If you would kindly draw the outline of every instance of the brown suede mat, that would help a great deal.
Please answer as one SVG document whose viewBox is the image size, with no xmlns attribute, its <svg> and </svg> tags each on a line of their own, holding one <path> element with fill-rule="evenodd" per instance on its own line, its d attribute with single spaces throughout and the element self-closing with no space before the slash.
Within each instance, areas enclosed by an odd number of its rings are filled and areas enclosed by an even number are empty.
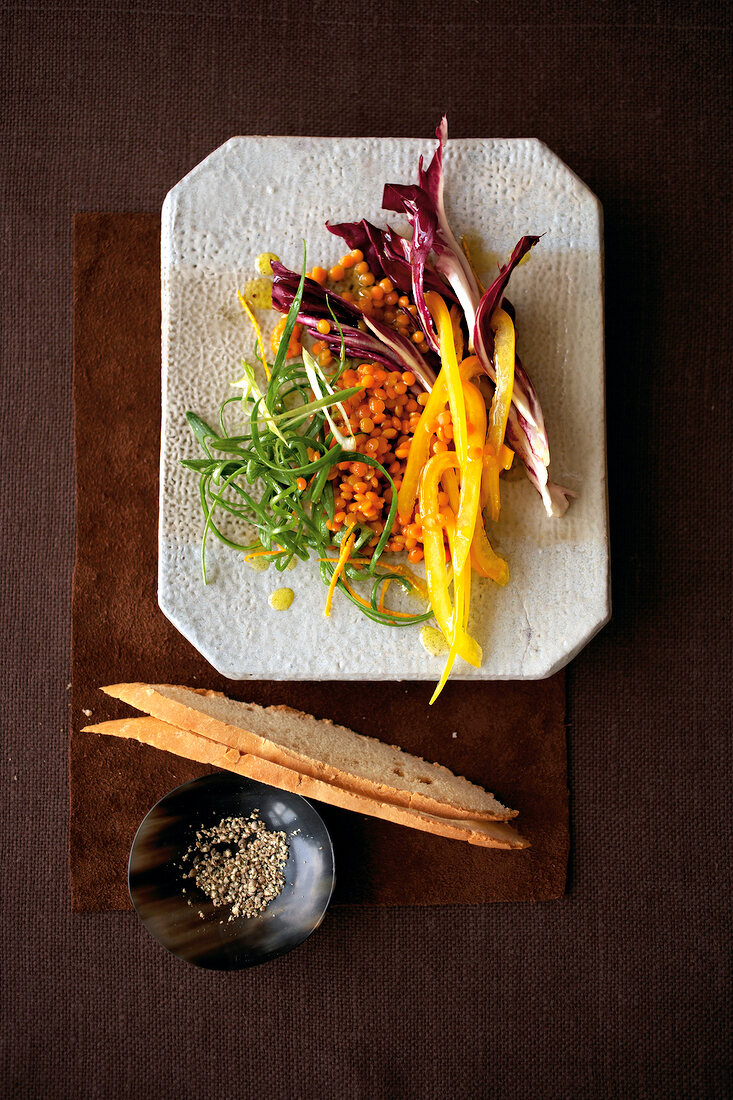
<svg viewBox="0 0 733 1100">
<path fill-rule="evenodd" d="M 100 684 L 138 680 L 212 687 L 262 704 L 283 703 L 338 721 L 446 765 L 494 791 L 500 799 L 521 812 L 517 824 L 533 845 L 522 852 L 488 851 L 317 804 L 332 832 L 337 862 L 336 904 L 423 905 L 552 899 L 564 893 L 568 848 L 568 797 L 566 771 L 564 674 L 532 683 L 450 683 L 435 708 L 426 706 L 433 686 L 426 683 L 357 683 L 229 682 L 217 674 L 159 611 L 156 598 L 158 466 L 160 399 L 159 217 L 145 214 L 87 214 L 75 218 L 75 361 L 74 384 L 77 491 L 77 543 L 72 612 L 72 718 L 70 748 L 70 863 L 73 907 L 76 911 L 128 908 L 126 869 L 131 840 L 146 811 L 170 789 L 211 769 L 141 745 L 79 732 L 83 725 L 130 714 L 129 708 L 99 692 Z"/>
</svg>

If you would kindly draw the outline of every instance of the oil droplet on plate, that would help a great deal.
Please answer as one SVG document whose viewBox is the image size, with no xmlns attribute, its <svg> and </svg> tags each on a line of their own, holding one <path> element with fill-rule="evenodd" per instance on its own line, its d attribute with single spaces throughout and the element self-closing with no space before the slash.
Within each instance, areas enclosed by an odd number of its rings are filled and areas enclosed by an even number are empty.
<svg viewBox="0 0 733 1100">
<path fill-rule="evenodd" d="M 422 627 L 419 637 L 421 643 L 424 648 L 431 656 L 438 657 L 447 654 L 449 650 L 449 646 L 442 634 L 437 628 L 426 625 Z"/>
<path fill-rule="evenodd" d="M 250 279 L 246 282 L 243 293 L 243 297 L 252 308 L 265 310 L 272 308 L 272 283 L 270 279 L 263 277 L 259 277 L 254 279 Z"/>
<path fill-rule="evenodd" d="M 272 261 L 280 262 L 280 258 L 275 253 L 269 252 L 263 252 L 256 257 L 256 268 L 259 274 L 265 276 L 272 275 Z"/>
<path fill-rule="evenodd" d="M 270 563 L 268 558 L 263 555 L 263 556 L 248 558 L 244 559 L 248 567 L 255 571 L 262 572 L 266 571 L 268 568 Z"/>
<path fill-rule="evenodd" d="M 283 587 L 273 591 L 269 597 L 269 603 L 273 610 L 282 611 L 289 609 L 294 599 L 294 592 L 291 588 Z"/>
</svg>

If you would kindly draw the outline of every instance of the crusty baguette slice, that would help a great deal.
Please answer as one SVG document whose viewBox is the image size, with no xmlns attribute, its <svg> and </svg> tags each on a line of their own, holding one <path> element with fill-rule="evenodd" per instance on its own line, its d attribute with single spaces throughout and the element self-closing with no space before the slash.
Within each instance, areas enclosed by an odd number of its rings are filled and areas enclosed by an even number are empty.
<svg viewBox="0 0 733 1100">
<path fill-rule="evenodd" d="M 253 754 L 300 773 L 385 802 L 445 817 L 461 819 L 510 820 L 517 812 L 502 805 L 484 789 L 438 764 L 432 764 L 404 751 L 325 720 L 282 706 L 266 707 L 230 700 L 221 693 L 178 686 L 131 683 L 103 687 L 103 691 L 158 719 L 219 742 L 246 754 Z"/>
<path fill-rule="evenodd" d="M 336 806 L 438 835 L 463 840 L 475 845 L 505 849 L 527 848 L 530 844 L 512 828 L 502 822 L 447 818 L 384 802 L 297 772 L 253 754 L 244 754 L 233 748 L 151 717 L 146 717 L 105 722 L 85 727 L 84 731 L 137 740 L 173 754 L 222 768 L 261 782 Z"/>
</svg>

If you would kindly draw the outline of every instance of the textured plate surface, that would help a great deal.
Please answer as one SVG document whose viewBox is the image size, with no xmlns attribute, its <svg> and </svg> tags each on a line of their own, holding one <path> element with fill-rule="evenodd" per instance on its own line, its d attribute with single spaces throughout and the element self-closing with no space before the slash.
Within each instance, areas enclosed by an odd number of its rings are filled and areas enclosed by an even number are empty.
<svg viewBox="0 0 733 1100">
<path fill-rule="evenodd" d="M 208 587 L 201 580 L 200 543 L 203 524 L 196 476 L 180 468 L 179 459 L 201 455 L 183 417 L 189 408 L 213 423 L 232 380 L 241 376 L 240 357 L 252 358 L 253 342 L 235 292 L 255 276 L 256 255 L 269 250 L 300 271 L 304 239 L 311 264 L 331 265 L 344 250 L 323 224 L 361 218 L 406 229 L 396 216 L 380 210 L 383 184 L 415 182 L 419 154 L 432 155 L 434 140 L 241 137 L 226 142 L 172 189 L 164 202 L 162 227 L 163 405 L 159 547 L 159 604 L 164 613 L 219 672 L 233 679 L 435 679 L 443 660 L 427 655 L 418 639 L 419 628 L 397 629 L 373 625 L 348 600 L 336 598 L 330 619 L 322 614 L 325 592 L 316 564 L 299 564 L 292 573 L 254 572 L 239 555 L 212 538 L 207 548 Z M 597 198 L 546 146 L 534 139 L 448 141 L 445 157 L 446 207 L 453 230 L 471 240 L 481 277 L 490 279 L 523 233 L 545 234 L 529 258 L 512 276 L 508 294 L 517 311 L 518 351 L 539 393 L 551 444 L 550 478 L 579 493 L 563 519 L 547 519 L 541 500 L 526 479 L 511 480 L 503 490 L 501 522 L 489 532 L 493 545 L 508 558 L 511 582 L 504 588 L 475 579 L 470 628 L 485 652 L 480 670 L 456 661 L 455 679 L 537 679 L 551 674 L 569 661 L 607 620 L 610 612 L 606 484 L 601 211 Z M 270 609 L 268 595 L 283 584 L 295 590 L 295 600 L 287 613 Z"/>
</svg>

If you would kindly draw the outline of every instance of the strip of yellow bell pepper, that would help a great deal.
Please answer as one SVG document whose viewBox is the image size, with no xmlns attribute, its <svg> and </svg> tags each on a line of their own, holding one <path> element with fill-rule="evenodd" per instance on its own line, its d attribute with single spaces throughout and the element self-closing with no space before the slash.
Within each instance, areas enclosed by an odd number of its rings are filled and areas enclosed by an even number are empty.
<svg viewBox="0 0 733 1100">
<path fill-rule="evenodd" d="M 430 444 L 436 428 L 437 417 L 444 410 L 448 400 L 446 375 L 442 370 L 436 379 L 413 436 L 402 482 L 398 494 L 398 515 L 406 523 L 411 518 L 418 489 L 420 474 L 430 455 Z M 475 356 L 469 356 L 460 363 L 459 371 L 461 379 L 467 381 L 482 371 L 479 359 Z M 457 492 L 453 510 L 458 511 Z"/>
<path fill-rule="evenodd" d="M 500 447 L 498 461 L 491 445 L 485 444 L 484 451 L 481 494 L 481 510 L 486 509 L 489 503 L 490 495 L 490 485 L 489 470 L 498 466 L 507 472 L 513 466 L 514 452 L 504 444 Z"/>
<path fill-rule="evenodd" d="M 425 575 L 431 607 L 444 637 L 448 639 L 450 635 L 450 618 L 452 611 L 448 589 L 448 571 L 446 567 L 446 554 L 442 537 L 442 523 L 438 508 L 438 483 L 441 473 L 448 469 L 451 464 L 457 464 L 458 460 L 455 455 L 446 450 L 443 454 L 436 454 L 425 467 L 420 485 L 420 515 L 423 521 L 423 549 L 425 556 Z"/>
<path fill-rule="evenodd" d="M 354 525 L 350 525 L 349 529 L 342 542 L 336 566 L 332 575 L 328 589 L 326 602 L 324 610 L 325 616 L 330 616 L 333 597 L 338 580 L 343 571 L 349 556 L 352 547 L 355 541 L 356 535 L 353 529 Z"/>
<path fill-rule="evenodd" d="M 471 563 L 475 571 L 480 575 L 491 579 L 503 587 L 508 582 L 509 576 L 508 566 L 505 560 L 495 553 L 491 546 L 485 531 L 481 514 L 477 516 L 474 538 L 471 547 Z"/>
<path fill-rule="evenodd" d="M 468 562 L 463 572 L 464 602 L 464 609 L 462 623 L 464 636 L 475 650 L 478 661 L 477 668 L 484 661 L 481 647 L 467 632 L 470 605 L 471 583 L 471 566 Z M 456 521 L 455 516 L 450 509 L 446 509 L 442 514 L 446 530 L 448 534 L 451 556 L 453 556 Z"/>
<path fill-rule="evenodd" d="M 264 368 L 268 382 L 271 376 L 267 361 L 262 333 L 254 314 L 248 303 L 240 291 L 237 291 L 238 298 L 255 331 L 257 340 L 259 347 L 262 364 Z"/>
<path fill-rule="evenodd" d="M 454 614 L 450 599 L 448 575 L 446 564 L 443 537 L 443 524 L 447 525 L 445 513 L 440 512 L 438 506 L 438 484 L 443 473 L 458 462 L 456 454 L 452 452 L 443 452 L 430 459 L 423 472 L 420 488 L 420 509 L 423 527 L 423 544 L 426 578 L 431 608 L 438 624 L 446 640 L 452 639 L 451 624 Z M 457 651 L 465 660 L 476 667 L 480 667 L 482 657 L 480 646 L 460 628 Z M 451 521 L 449 532 L 453 542 L 455 524 Z M 457 576 L 454 570 L 454 591 Z"/>
<path fill-rule="evenodd" d="M 433 291 L 428 291 L 425 296 L 425 301 L 436 326 L 440 350 L 442 369 L 441 374 L 445 373 L 448 396 L 453 424 L 455 449 L 462 468 L 466 461 L 467 441 L 465 404 L 449 311 L 440 295 Z"/>
<path fill-rule="evenodd" d="M 438 483 L 442 473 L 453 465 L 457 465 L 457 456 L 450 452 L 444 452 L 430 459 L 424 470 L 420 486 L 420 508 L 423 530 L 423 544 L 426 579 L 431 607 L 446 641 L 450 635 L 450 621 L 452 612 L 443 538 L 443 524 L 438 505 Z"/>
<path fill-rule="evenodd" d="M 470 584 L 470 563 L 467 562 L 462 574 L 454 579 L 455 606 L 451 626 L 451 645 L 441 678 L 430 700 L 430 706 L 434 703 L 441 693 L 450 674 L 457 655 L 459 655 L 462 639 L 468 637 L 462 627 L 465 612 L 467 588 Z"/>
<path fill-rule="evenodd" d="M 442 480 L 445 490 L 448 494 L 451 507 L 456 515 L 459 511 L 460 497 L 460 492 L 457 475 L 454 469 L 446 469 L 443 475 Z M 465 382 L 470 381 L 473 377 L 482 372 L 482 367 L 477 356 L 469 356 L 461 362 L 459 369 L 461 378 Z M 482 501 L 481 508 L 485 507 Z"/>
<path fill-rule="evenodd" d="M 496 372 L 496 386 L 489 415 L 489 428 L 486 439 L 487 460 L 484 467 L 489 513 L 492 520 L 497 521 L 500 513 L 500 496 L 499 477 L 500 457 L 513 393 L 515 353 L 515 332 L 511 317 L 500 308 L 496 308 L 489 322 L 494 333 L 494 352 Z"/>
<path fill-rule="evenodd" d="M 416 497 L 421 473 L 430 456 L 430 442 L 435 431 L 437 415 L 444 409 L 448 399 L 445 377 L 441 371 L 435 382 L 414 433 L 401 486 L 398 492 L 398 515 L 406 524 L 411 518 Z"/>
<path fill-rule="evenodd" d="M 483 398 L 478 388 L 468 381 L 462 384 L 466 411 L 467 457 L 461 464 L 461 477 L 459 507 L 456 519 L 455 543 L 453 557 L 453 564 L 456 574 L 461 574 L 470 554 L 479 509 L 483 456 L 483 445 L 486 429 L 486 411 Z"/>
<path fill-rule="evenodd" d="M 443 514 L 444 522 L 449 538 L 449 542 L 452 554 L 453 550 L 455 529 L 455 517 L 450 510 L 446 510 Z M 468 579 L 466 587 L 466 596 L 464 614 L 464 631 L 467 630 L 468 617 L 470 608 L 470 600 L 471 582 L 470 571 L 468 571 Z M 477 569 L 473 562 L 474 552 L 474 548 L 472 544 L 471 566 L 481 575 L 489 576 L 489 574 L 485 574 L 482 569 Z M 482 523 L 480 514 L 477 518 L 477 525 Z M 476 644 L 480 652 L 481 647 Z M 497 559 L 500 563 L 503 559 Z M 492 552 L 489 545 L 489 550 Z M 488 546 L 488 539 L 486 543 Z M 496 579 L 492 577 L 489 579 Z"/>
<path fill-rule="evenodd" d="M 449 495 L 451 506 L 457 515 L 459 508 L 459 489 L 458 480 L 455 470 L 451 468 L 445 470 L 443 477 L 445 488 Z M 460 363 L 459 368 L 460 377 L 463 383 L 469 382 L 473 377 L 482 372 L 480 361 L 477 356 L 469 356 Z M 445 384 L 445 376 L 441 373 L 436 385 L 442 382 L 439 393 L 442 398 L 442 407 L 436 411 L 435 417 L 444 409 L 447 402 L 447 392 Z M 480 421 L 485 425 L 485 406 L 482 419 L 479 413 Z"/>
<path fill-rule="evenodd" d="M 462 359 L 464 346 L 464 338 L 461 323 L 462 313 L 459 307 L 454 304 L 450 310 L 450 315 L 454 342 L 456 350 L 456 354 L 459 361 Z"/>
<path fill-rule="evenodd" d="M 455 469 L 446 469 L 442 477 L 442 482 L 449 497 L 450 507 L 457 516 L 460 506 L 460 490 L 457 475 Z"/>
<path fill-rule="evenodd" d="M 467 633 L 470 606 L 470 602 L 472 579 L 472 568 L 469 560 L 463 572 L 464 582 L 464 606 L 461 627 L 466 635 Z"/>
<path fill-rule="evenodd" d="M 483 373 L 483 369 L 477 356 L 473 355 L 462 360 L 459 367 L 460 376 L 463 381 L 469 381 L 476 375 Z"/>
</svg>

